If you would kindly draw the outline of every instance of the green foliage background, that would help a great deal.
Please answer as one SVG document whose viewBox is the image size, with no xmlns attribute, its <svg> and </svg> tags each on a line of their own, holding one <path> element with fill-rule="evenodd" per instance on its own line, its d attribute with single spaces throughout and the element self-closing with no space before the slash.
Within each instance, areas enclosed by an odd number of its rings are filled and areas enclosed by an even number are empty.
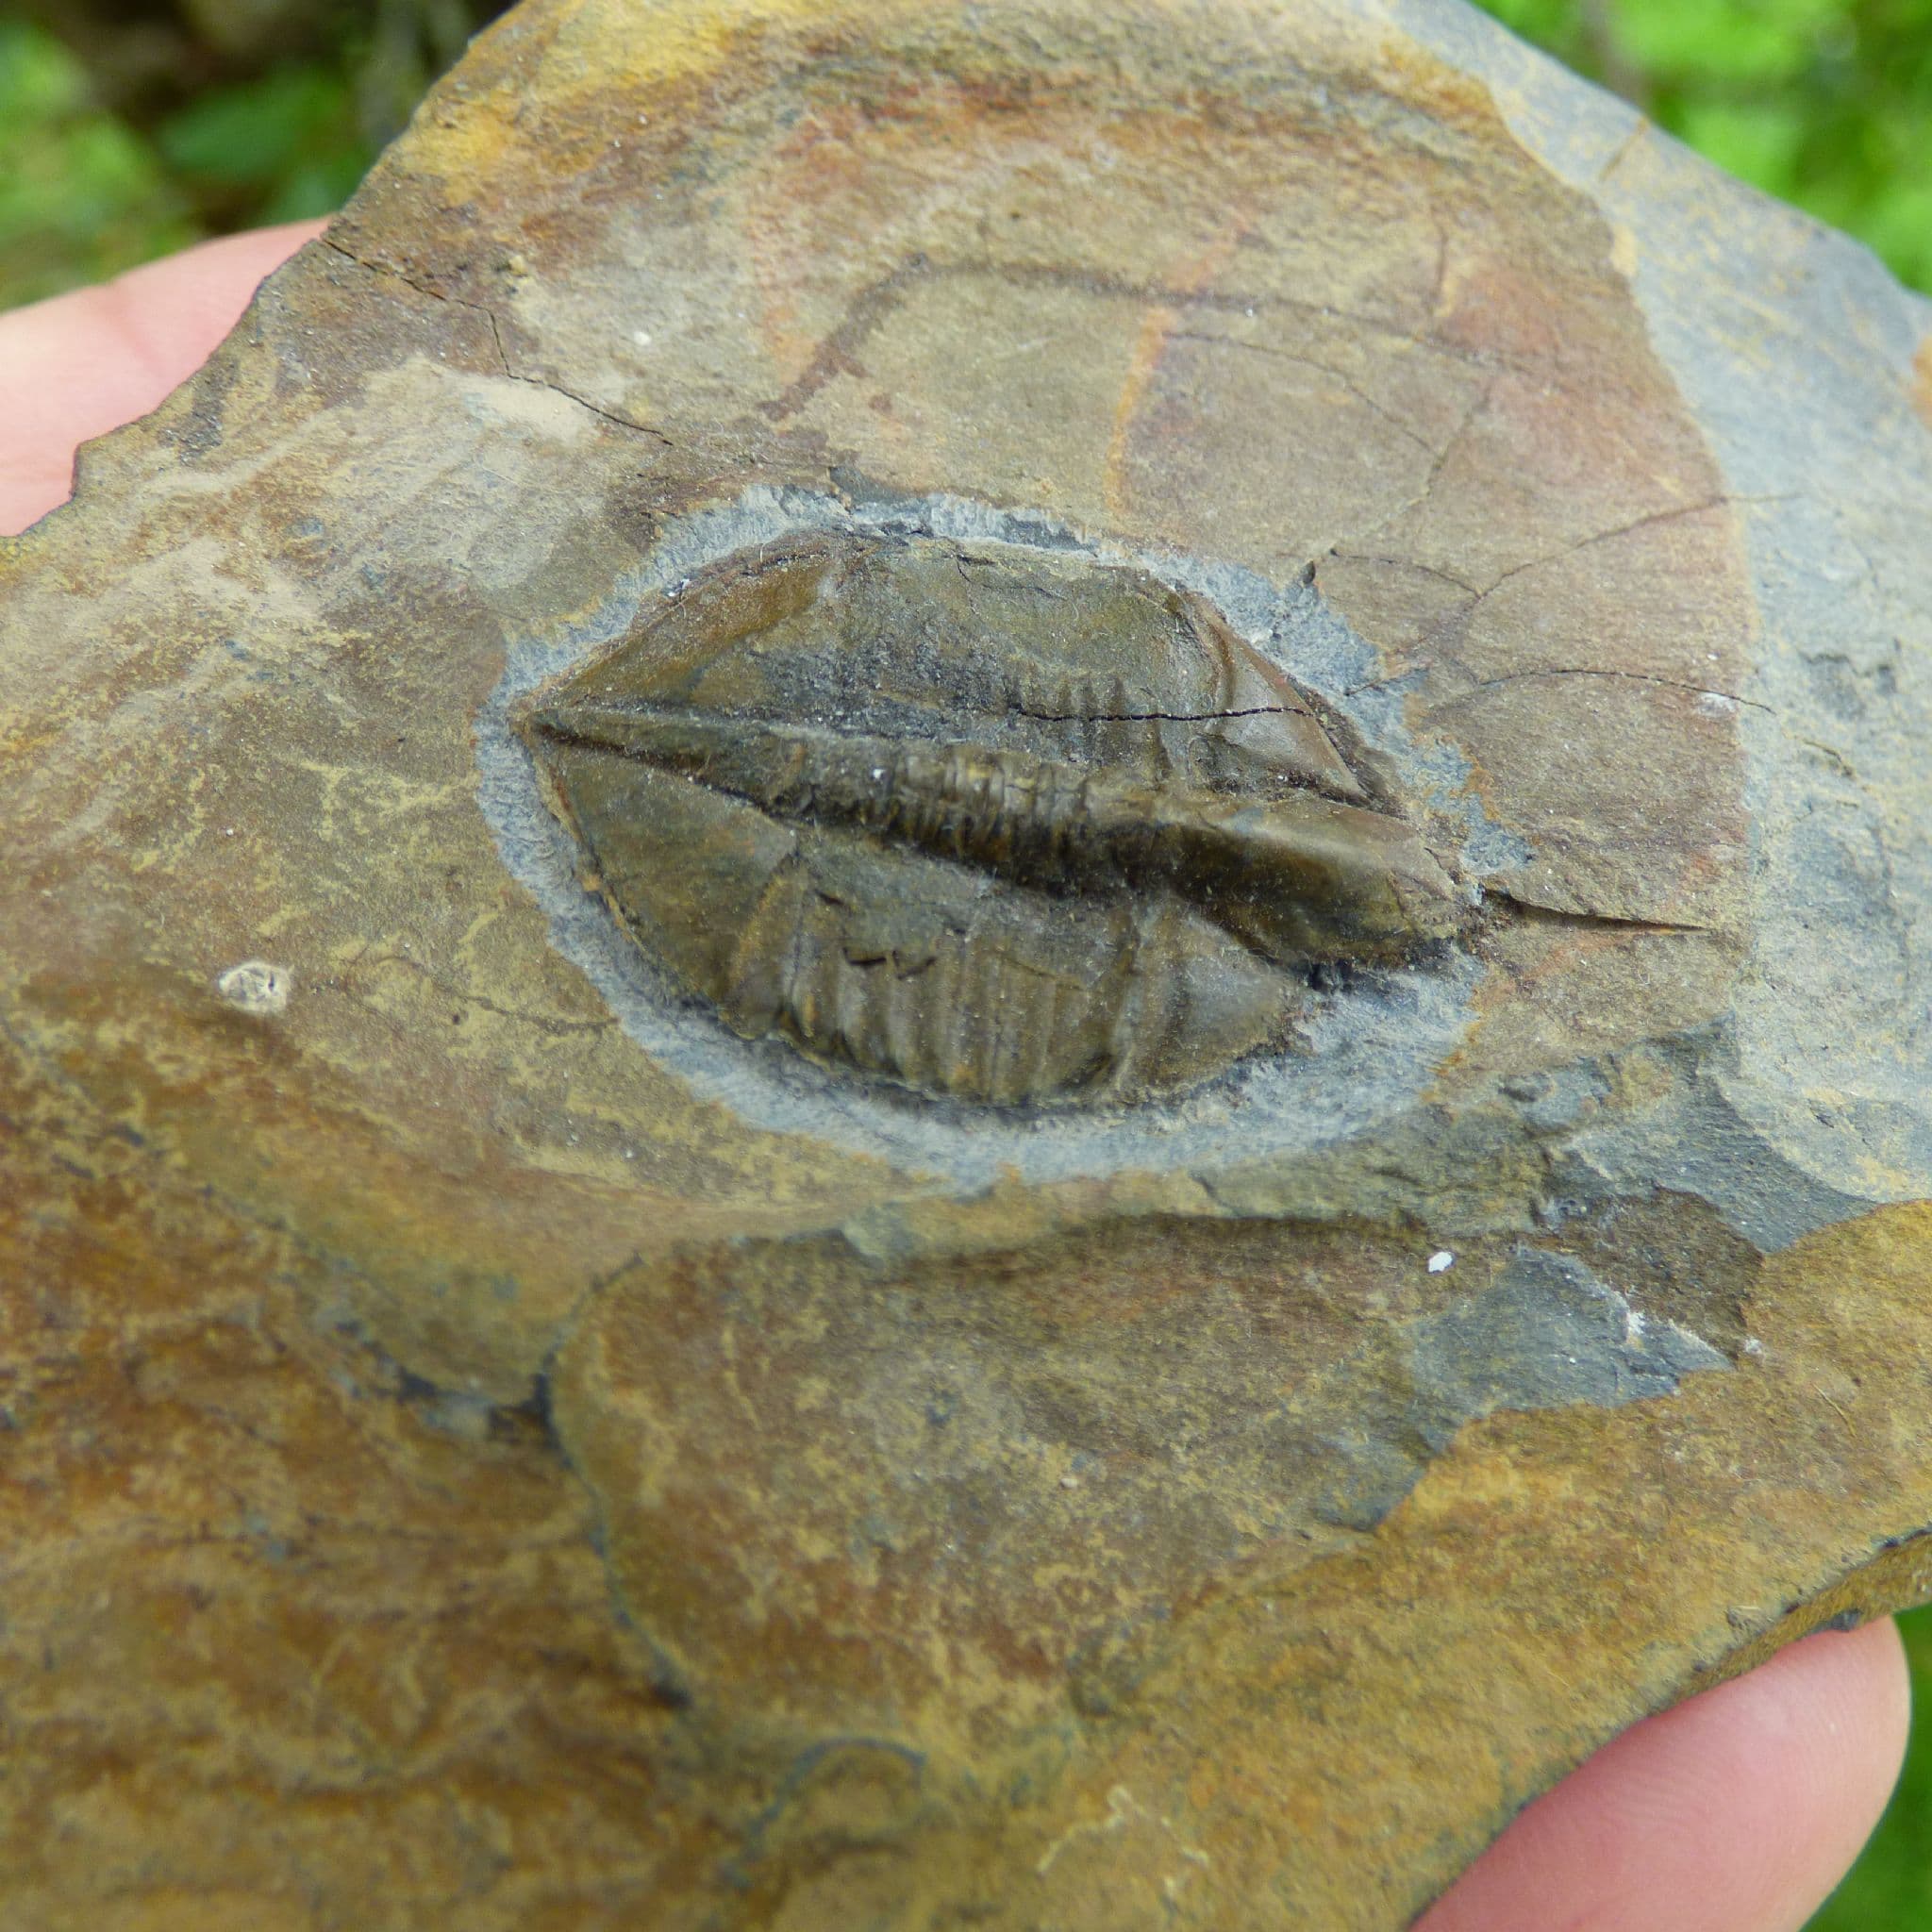
<svg viewBox="0 0 1932 1932">
<path fill-rule="evenodd" d="M 211 234 L 327 211 L 341 203 L 433 77 L 501 8 L 500 0 L 0 0 L 0 308 L 104 277 Z M 1932 0 L 1486 0 L 1506 25 L 1641 107 L 1655 121 L 1737 175 L 1862 238 L 1907 281 L 1932 291 Z M 1921 1713 L 1904 1782 L 1872 1847 L 1813 1924 L 1813 1932 L 1932 1932 L 1932 1608 L 1903 1619 Z"/>
<path fill-rule="evenodd" d="M 328 212 L 345 198 L 437 74 L 458 55 L 470 35 L 502 9 L 502 0 L 0 0 L 0 308 L 111 275 L 209 235 Z"/>
</svg>

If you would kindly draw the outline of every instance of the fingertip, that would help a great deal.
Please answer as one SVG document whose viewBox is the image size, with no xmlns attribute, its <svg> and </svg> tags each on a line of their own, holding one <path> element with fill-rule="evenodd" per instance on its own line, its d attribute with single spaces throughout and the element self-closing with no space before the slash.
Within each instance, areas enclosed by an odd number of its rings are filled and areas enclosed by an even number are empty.
<svg viewBox="0 0 1932 1932">
<path fill-rule="evenodd" d="M 17 532 L 65 500 L 71 491 L 74 454 L 81 443 L 150 411 L 198 368 L 242 313 L 261 280 L 325 225 L 312 220 L 222 238 L 131 271 L 112 281 L 63 294 L 0 316 L 0 420 L 8 425 L 0 452 L 0 535 Z"/>
<path fill-rule="evenodd" d="M 1896 1627 L 1885 1620 L 1850 1632 L 1814 1634 L 1748 1674 L 1631 1728 L 1524 1812 L 1415 1927 L 1420 1932 L 1797 1932 L 1849 1866 L 1882 1812 L 1903 1760 L 1910 1708 L 1907 1677 Z"/>
<path fill-rule="evenodd" d="M 79 298 L 93 294 L 131 352 L 155 368 L 158 379 L 166 381 L 155 403 L 193 372 L 238 320 L 263 279 L 305 243 L 324 231 L 326 222 L 315 219 L 223 237 L 134 269 L 92 291 L 76 291 Z"/>
</svg>

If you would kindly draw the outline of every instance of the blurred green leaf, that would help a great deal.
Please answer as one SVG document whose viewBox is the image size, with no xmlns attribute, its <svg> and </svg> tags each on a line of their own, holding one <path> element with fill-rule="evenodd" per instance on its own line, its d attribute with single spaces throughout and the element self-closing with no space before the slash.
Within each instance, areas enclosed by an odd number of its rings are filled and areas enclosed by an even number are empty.
<svg viewBox="0 0 1932 1932">
<path fill-rule="evenodd" d="M 1655 78 L 1762 82 L 1790 80 L 1801 75 L 1840 25 L 1846 10 L 1842 0 L 1625 0 L 1614 9 L 1614 31 L 1627 56 Z"/>
<path fill-rule="evenodd" d="M 383 142 L 398 131 L 425 90 L 475 30 L 503 10 L 504 0 L 0 0 L 0 308 L 107 275 L 208 234 L 332 211 L 351 195 Z"/>
<path fill-rule="evenodd" d="M 358 148 L 295 163 L 280 176 L 268 199 L 261 206 L 258 218 L 265 225 L 328 214 L 342 205 L 354 192 L 374 157 Z"/>
<path fill-rule="evenodd" d="M 355 156 L 359 150 L 349 90 L 341 78 L 313 64 L 280 68 L 248 82 L 208 94 L 162 123 L 158 132 L 160 154 L 175 170 L 230 187 L 275 183 L 322 151 Z"/>
<path fill-rule="evenodd" d="M 1932 290 L 1932 180 L 1923 176 L 1913 181 L 1892 185 L 1875 196 L 1858 222 L 1861 233 L 1897 275 L 1922 289 Z M 1932 1856 L 1932 1843 L 1928 1843 L 1928 1856 Z"/>
<path fill-rule="evenodd" d="M 1574 0 L 1493 0 L 1487 9 L 1518 35 L 1546 47 L 1568 39 L 1574 31 L 1576 8 Z"/>
<path fill-rule="evenodd" d="M 86 79 L 77 63 L 50 37 L 24 25 L 0 18 L 0 128 L 12 137 L 7 144 L 18 148 L 36 127 L 80 109 L 86 103 Z"/>
<path fill-rule="evenodd" d="M 92 106 L 85 69 L 55 40 L 32 26 L 0 18 L 0 305 L 32 301 L 80 282 L 101 279 L 198 238 L 186 197 L 171 183 L 158 158 L 130 127 Z"/>
<path fill-rule="evenodd" d="M 1766 191 L 1792 199 L 1800 185 L 1800 159 L 1807 133 L 1803 112 L 1790 102 L 1772 100 L 1695 100 L 1686 103 L 1676 115 L 1678 136 L 1718 165 Z"/>
</svg>

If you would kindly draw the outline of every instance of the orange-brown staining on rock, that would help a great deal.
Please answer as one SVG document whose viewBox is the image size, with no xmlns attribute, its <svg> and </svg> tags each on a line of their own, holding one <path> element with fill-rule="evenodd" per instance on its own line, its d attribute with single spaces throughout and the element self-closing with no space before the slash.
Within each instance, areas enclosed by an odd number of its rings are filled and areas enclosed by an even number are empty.
<svg viewBox="0 0 1932 1932">
<path fill-rule="evenodd" d="M 555 1366 L 556 1415 L 574 1463 L 604 1506 L 617 1583 L 645 1635 L 678 1663 L 694 1696 L 726 1709 L 774 1697 L 786 1720 L 822 1723 L 856 1709 L 885 1714 L 938 1750 L 993 1756 L 1017 1748 L 1030 1721 L 1066 1706 L 1069 1675 L 1086 1674 L 1095 1697 L 1122 1643 L 1225 1589 L 1257 1552 L 1316 1556 L 1327 1533 L 1309 1524 L 1328 1472 L 1315 1443 L 1339 1418 L 1330 1374 L 1392 1316 L 1433 1314 L 1467 1294 L 1488 1263 L 1480 1249 L 1464 1250 L 1459 1279 L 1426 1274 L 1409 1240 L 1374 1229 L 1304 1230 L 1291 1252 L 1270 1226 L 1155 1217 L 1115 1224 L 1103 1244 L 1063 1235 L 958 1257 L 924 1256 L 906 1269 L 862 1259 L 842 1241 L 722 1247 L 623 1280 L 589 1310 Z"/>
<path fill-rule="evenodd" d="M 1107 509 L 1117 524 L 1129 520 L 1125 466 L 1141 410 L 1156 380 L 1170 339 L 1186 310 L 1179 304 L 1156 297 L 1146 308 L 1114 407 L 1105 466 L 1103 489 Z M 1194 298 L 1212 287 L 1235 252 L 1243 228 L 1239 221 L 1230 221 L 1213 242 L 1163 280 L 1180 297 Z"/>
<path fill-rule="evenodd" d="M 1932 429 L 1932 333 L 1922 341 L 1913 361 L 1914 381 L 1912 394 L 1916 411 L 1928 429 Z"/>
<path fill-rule="evenodd" d="M 826 328 L 822 315 L 814 315 L 809 286 L 797 275 L 800 232 L 809 233 L 832 257 L 850 259 L 855 246 L 864 246 L 863 235 L 831 233 L 818 218 L 819 210 L 862 206 L 869 194 L 866 158 L 856 142 L 867 118 L 843 106 L 803 116 L 783 147 L 784 199 L 753 198 L 741 218 L 748 265 L 755 285 L 758 331 L 786 392 L 795 392 L 838 334 L 838 325 Z M 842 372 L 863 379 L 864 369 L 848 355 Z"/>
<path fill-rule="evenodd" d="M 1448 66 L 1417 42 L 1391 31 L 1377 38 L 1364 63 L 1376 83 L 1392 97 L 1443 127 L 1488 141 L 1492 140 L 1501 119 L 1491 89 L 1477 76 Z"/>
<path fill-rule="evenodd" d="M 1690 1015 L 1721 1008 L 1735 949 L 1639 933 L 1638 925 L 1736 928 L 1741 918 L 1745 821 L 1739 723 L 1752 616 L 1737 514 L 1684 403 L 1658 364 L 1601 218 L 1522 157 L 1484 140 L 1475 146 L 1488 189 L 1456 224 L 1433 319 L 1414 347 L 1482 375 L 1480 390 L 1451 434 L 1428 431 L 1437 452 L 1421 483 L 1392 514 L 1347 535 L 1317 565 L 1317 584 L 1383 658 L 1379 681 L 1399 683 L 1411 729 L 1445 741 L 1471 763 L 1470 786 L 1491 824 L 1522 840 L 1524 858 L 1492 880 L 1499 892 L 1573 918 L 1630 922 L 1618 936 L 1517 935 L 1539 962 L 1530 981 L 1497 981 L 1477 1002 L 1489 1018 L 1462 1059 L 1469 1069 L 1543 1052 L 1582 1013 L 1611 1032 L 1663 1006 Z M 1677 996 L 1671 959 L 1698 961 Z M 1602 997 L 1620 983 L 1644 999 Z"/>
<path fill-rule="evenodd" d="M 134 1883 L 147 1923 L 169 1931 L 220 1922 L 291 1928 L 283 1858 L 316 1861 L 354 1919 L 372 1899 L 411 1890 L 436 1918 L 474 1871 L 475 1816 L 515 1835 L 521 1857 L 577 1874 L 552 1895 L 567 1917 L 600 1916 L 620 1895 L 642 1923 L 665 1863 L 719 1856 L 715 1827 L 661 1816 L 641 1844 L 634 1807 L 667 1785 L 650 1757 L 670 1720 L 637 1641 L 613 1619 L 587 1499 L 562 1474 L 535 1413 L 433 1390 L 350 1331 L 325 1264 L 296 1237 L 235 1216 L 123 1123 L 109 1125 L 0 1047 L 0 1117 L 8 1122 L 0 1232 L 9 1291 L 0 1316 L 8 1481 L 0 1487 L 0 1542 L 9 1553 L 0 1670 L 9 1702 L 8 1763 L 32 1788 L 8 1824 L 18 1843 L 0 1880 L 8 1923 L 111 1918 Z M 239 1849 L 268 1780 L 275 1790 L 275 1851 Z M 622 1778 L 581 1778 L 586 1761 L 625 1765 Z M 425 1774 L 451 1803 L 424 1810 Z"/>
<path fill-rule="evenodd" d="M 1636 1015 L 1643 1036 L 1669 1034 L 1699 1025 L 1720 1008 L 1741 949 L 1729 935 L 1640 924 L 1624 925 L 1510 910 L 1506 905 L 1491 930 L 1484 948 L 1491 972 L 1475 993 L 1468 1041 L 1439 1071 L 1431 1092 L 1446 1102 L 1511 1075 L 1535 1074 L 1550 1065 L 1554 1039 L 1579 1055 L 1609 1055 L 1629 1043 Z"/>
<path fill-rule="evenodd" d="M 1328 466 L 1366 471 L 1393 449 L 1402 453 L 1392 483 L 1324 525 L 1337 533 L 1403 500 L 1467 407 L 1401 369 L 1357 396 L 1360 322 L 1407 334 L 1426 325 L 1448 243 L 1415 194 L 1392 208 L 1379 183 L 1345 208 L 1317 177 L 1326 150 L 1346 140 L 1309 105 L 1278 101 L 1205 121 L 1136 97 L 1041 90 L 1010 102 L 925 76 L 886 91 L 887 113 L 858 117 L 844 101 L 813 102 L 786 138 L 798 161 L 746 184 L 741 216 L 779 366 L 790 371 L 784 414 L 904 489 L 964 486 L 1007 502 L 1050 497 L 1076 522 L 1133 527 L 1191 547 L 1203 542 L 1192 505 L 1251 486 L 1270 526 L 1307 522 Z M 1292 447 L 1231 451 L 1229 466 L 1211 481 L 1191 473 L 1203 436 L 1279 417 L 1298 383 L 1308 398 L 1291 425 Z M 1177 262 L 1156 201 L 1167 194 L 1191 204 L 1207 244 Z M 856 417 L 866 380 L 895 396 L 894 435 Z M 1263 502 L 1258 478 L 1288 487 L 1288 502 Z M 1198 391 L 1213 419 L 1210 430 L 1186 406 Z M 1412 218 L 1423 245 L 1411 252 L 1400 224 Z M 1281 358 L 1242 367 L 1258 351 Z"/>
</svg>

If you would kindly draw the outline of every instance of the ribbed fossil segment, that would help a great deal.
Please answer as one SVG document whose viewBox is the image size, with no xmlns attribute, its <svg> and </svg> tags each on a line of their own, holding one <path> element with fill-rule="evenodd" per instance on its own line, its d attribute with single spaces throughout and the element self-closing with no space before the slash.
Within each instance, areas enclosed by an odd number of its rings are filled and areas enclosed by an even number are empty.
<svg viewBox="0 0 1932 1932">
<path fill-rule="evenodd" d="M 1188 1086 L 1285 1034 L 1318 962 L 1393 960 L 1457 929 L 1462 903 L 1451 880 L 1403 822 L 1373 805 L 1303 691 L 1246 645 L 1205 600 L 1130 569 L 1014 547 L 873 536 L 814 539 L 725 559 L 602 658 L 534 695 L 519 720 L 594 883 L 641 946 L 747 1039 L 777 1035 L 819 1061 L 970 1100 L 1006 1104 L 1084 1097 L 1128 1099 Z"/>
</svg>

